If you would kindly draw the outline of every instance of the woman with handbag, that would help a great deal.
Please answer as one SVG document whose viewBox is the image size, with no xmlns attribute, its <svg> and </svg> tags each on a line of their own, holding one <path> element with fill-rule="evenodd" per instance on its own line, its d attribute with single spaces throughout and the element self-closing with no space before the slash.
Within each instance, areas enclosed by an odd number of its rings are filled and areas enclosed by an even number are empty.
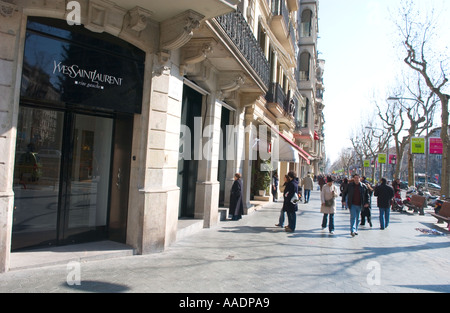
<svg viewBox="0 0 450 313">
<path fill-rule="evenodd" d="M 296 176 L 295 172 L 292 171 L 287 174 L 288 178 L 288 181 L 286 185 L 285 189 L 283 193 L 284 196 L 283 209 L 287 214 L 288 220 L 288 226 L 284 228 L 286 232 L 294 232 L 296 227 L 296 213 L 298 210 L 298 186 L 299 182 Z"/>
<path fill-rule="evenodd" d="M 322 203 L 320 212 L 324 214 L 322 222 L 322 229 L 325 229 L 327 226 L 327 221 L 330 234 L 334 234 L 334 216 L 336 213 L 336 203 L 335 199 L 337 198 L 339 194 L 337 188 L 333 183 L 334 181 L 331 177 L 327 177 L 327 183 L 323 187 L 321 193 L 321 201 Z"/>
</svg>

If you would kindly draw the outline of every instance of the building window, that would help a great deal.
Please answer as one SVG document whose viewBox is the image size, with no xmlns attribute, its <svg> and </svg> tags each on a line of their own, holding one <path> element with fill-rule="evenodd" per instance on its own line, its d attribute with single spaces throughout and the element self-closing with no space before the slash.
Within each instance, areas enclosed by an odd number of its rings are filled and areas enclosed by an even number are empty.
<svg viewBox="0 0 450 313">
<path fill-rule="evenodd" d="M 303 81 L 309 81 L 310 63 L 310 54 L 307 52 L 303 52 L 300 56 L 300 62 L 299 66 L 300 80 Z"/>
<path fill-rule="evenodd" d="M 264 29 L 261 24 L 260 22 L 258 25 L 258 42 L 260 46 L 260 47 L 265 54 L 266 52 L 266 35 Z"/>
<path fill-rule="evenodd" d="M 300 37 L 302 38 L 307 37 L 311 37 L 312 33 L 312 11 L 308 9 L 309 10 L 304 10 L 301 15 L 300 32 Z"/>
</svg>

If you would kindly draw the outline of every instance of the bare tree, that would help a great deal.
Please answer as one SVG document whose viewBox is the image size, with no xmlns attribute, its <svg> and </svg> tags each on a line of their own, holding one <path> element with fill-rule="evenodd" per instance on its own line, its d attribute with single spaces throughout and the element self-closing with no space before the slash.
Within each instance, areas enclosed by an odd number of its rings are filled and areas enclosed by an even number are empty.
<svg viewBox="0 0 450 313">
<path fill-rule="evenodd" d="M 409 136 L 403 136 L 402 133 L 404 132 L 405 122 L 403 115 L 403 107 L 397 102 L 389 102 L 387 108 L 384 110 L 382 110 L 379 104 L 376 104 L 378 111 L 378 115 L 383 122 L 385 126 L 384 127 L 389 130 L 394 138 L 395 145 L 396 151 L 396 161 L 394 179 L 401 178 L 400 175 L 401 166 L 404 153 L 405 149 L 409 142 Z"/>
<path fill-rule="evenodd" d="M 431 39 L 437 33 L 434 24 L 435 19 L 433 14 L 422 22 L 416 13 L 418 11 L 413 1 L 405 1 L 400 13 L 401 17 L 401 23 L 397 25 L 403 40 L 403 45 L 406 51 L 406 56 L 403 61 L 412 69 L 420 74 L 423 78 L 427 86 L 440 100 L 442 113 L 441 120 L 441 137 L 443 144 L 441 186 L 441 194 L 449 196 L 450 192 L 450 140 L 448 131 L 449 123 L 449 117 L 448 104 L 450 96 L 444 92 L 448 81 L 448 57 L 444 56 L 440 56 L 432 52 Z M 431 65 L 429 61 L 436 61 L 436 65 Z"/>
<path fill-rule="evenodd" d="M 364 170 L 363 174 L 365 174 L 364 164 L 364 160 L 371 159 L 375 165 L 378 154 L 382 152 L 386 151 L 387 146 L 390 135 L 390 131 L 381 132 L 370 122 L 361 125 L 361 129 L 358 135 L 352 136 L 351 140 L 355 153 L 360 161 L 361 166 Z M 375 178 L 375 171 L 372 171 L 372 182 Z"/>
<path fill-rule="evenodd" d="M 350 172 L 350 168 L 354 163 L 354 157 L 355 155 L 354 151 L 350 148 L 343 148 L 340 154 L 340 162 L 344 171 L 344 173 L 348 173 Z"/>
</svg>

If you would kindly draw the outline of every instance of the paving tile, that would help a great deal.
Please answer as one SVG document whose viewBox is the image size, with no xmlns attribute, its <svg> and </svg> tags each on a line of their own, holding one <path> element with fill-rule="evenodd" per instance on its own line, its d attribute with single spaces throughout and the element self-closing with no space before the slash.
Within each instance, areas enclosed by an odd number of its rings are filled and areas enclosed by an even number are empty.
<svg viewBox="0 0 450 313">
<path fill-rule="evenodd" d="M 432 236 L 419 233 L 415 228 L 435 225 L 435 220 L 429 216 L 403 215 L 395 212 L 391 214 L 391 225 L 384 232 L 379 229 L 378 210 L 372 209 L 373 227 L 361 227 L 358 237 L 352 238 L 349 233 L 349 211 L 339 209 L 335 217 L 336 230 L 333 236 L 320 228 L 322 216 L 319 212 L 319 193 L 313 190 L 310 204 L 301 204 L 297 219 L 298 228 L 295 233 L 289 234 L 274 226 L 278 219 L 282 203 L 271 203 L 236 222 L 226 221 L 211 229 L 204 229 L 177 242 L 162 253 L 142 256 L 123 256 L 111 259 L 91 260 L 80 263 L 81 275 L 81 287 L 74 287 L 67 284 L 68 269 L 66 264 L 38 268 L 20 269 L 0 275 L 0 292 L 87 292 L 147 292 L 152 293 L 169 292 L 256 293 L 300 293 L 304 292 L 323 293 L 341 293 L 450 292 L 450 238 L 447 231 L 445 236 Z M 374 284 L 374 276 L 378 265 L 380 273 L 380 284 Z"/>
</svg>

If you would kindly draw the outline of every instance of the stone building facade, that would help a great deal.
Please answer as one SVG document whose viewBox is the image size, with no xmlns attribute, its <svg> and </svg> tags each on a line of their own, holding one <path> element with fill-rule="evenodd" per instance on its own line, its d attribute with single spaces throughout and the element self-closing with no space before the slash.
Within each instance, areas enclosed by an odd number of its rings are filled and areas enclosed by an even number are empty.
<svg viewBox="0 0 450 313">
<path fill-rule="evenodd" d="M 97 240 L 113 240 L 132 246 L 139 255 L 161 251 L 175 241 L 180 218 L 202 220 L 204 227 L 211 227 L 219 221 L 219 207 L 227 207 L 234 173 L 239 172 L 243 174 L 245 207 L 250 208 L 258 171 L 277 171 L 281 177 L 290 169 L 302 176 L 308 172 L 317 172 L 321 157 L 321 113 L 316 94 L 304 91 L 299 81 L 300 35 L 303 25 L 300 21 L 303 2 L 315 3 L 319 1 L 277 0 L 233 0 L 163 1 L 87 0 L 73 1 L 51 0 L 0 0 L 0 219 L 0 272 L 8 271 L 11 251 Z M 319 135 L 313 138 L 314 145 L 308 145 L 300 136 L 313 130 Z M 320 71 L 313 61 L 311 77 Z M 308 107 L 307 98 L 315 105 Z M 311 122 L 301 121 L 306 115 Z M 272 163 L 263 162 L 271 157 Z"/>
</svg>

